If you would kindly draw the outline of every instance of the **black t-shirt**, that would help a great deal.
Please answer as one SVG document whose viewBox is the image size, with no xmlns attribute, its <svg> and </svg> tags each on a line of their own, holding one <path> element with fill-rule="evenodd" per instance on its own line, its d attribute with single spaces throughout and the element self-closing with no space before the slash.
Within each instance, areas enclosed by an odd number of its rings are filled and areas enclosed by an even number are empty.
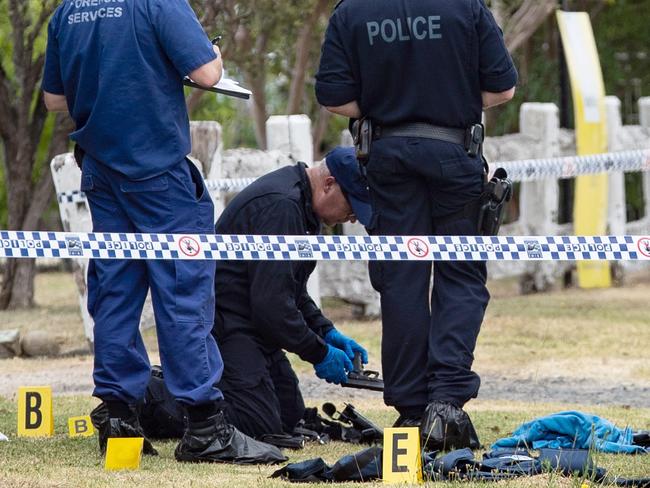
<svg viewBox="0 0 650 488">
<path fill-rule="evenodd" d="M 343 0 L 335 10 L 330 20 L 323 45 L 319 70 L 316 76 L 316 96 L 323 106 L 341 106 L 356 99 L 364 116 L 368 116 L 381 125 L 393 125 L 408 122 L 423 122 L 446 127 L 464 128 L 481 121 L 482 104 L 481 91 L 502 92 L 514 87 L 517 81 L 517 72 L 504 43 L 501 31 L 483 0 Z"/>
</svg>

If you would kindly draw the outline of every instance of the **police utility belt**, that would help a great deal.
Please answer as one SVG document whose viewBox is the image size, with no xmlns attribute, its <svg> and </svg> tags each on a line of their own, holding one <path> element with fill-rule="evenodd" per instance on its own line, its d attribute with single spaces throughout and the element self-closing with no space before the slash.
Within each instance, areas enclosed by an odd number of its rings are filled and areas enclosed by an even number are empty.
<svg viewBox="0 0 650 488">
<path fill-rule="evenodd" d="M 425 123 L 406 123 L 395 126 L 383 127 L 373 126 L 371 119 L 365 118 L 354 122 L 352 126 L 352 133 L 357 157 L 362 167 L 363 173 L 368 162 L 373 140 L 389 137 L 412 137 L 432 139 L 462 145 L 470 157 L 480 156 L 484 164 L 486 179 L 484 190 L 479 199 L 468 203 L 463 210 L 443 219 L 440 224 L 466 218 L 477 221 L 479 231 L 481 235 L 497 235 L 505 214 L 506 203 L 512 199 L 513 186 L 504 168 L 498 168 L 492 178 L 487 182 L 488 165 L 483 155 L 482 147 L 485 135 L 484 126 L 480 124 L 475 124 L 466 129 L 448 128 Z"/>
</svg>

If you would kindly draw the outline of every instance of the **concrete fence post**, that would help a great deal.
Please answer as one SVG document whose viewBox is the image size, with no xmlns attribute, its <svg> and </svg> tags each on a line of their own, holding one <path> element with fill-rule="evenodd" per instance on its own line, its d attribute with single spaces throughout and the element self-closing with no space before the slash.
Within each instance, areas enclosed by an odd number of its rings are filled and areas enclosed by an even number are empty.
<svg viewBox="0 0 650 488">
<path fill-rule="evenodd" d="M 193 121 L 191 124 L 191 130 L 192 148 L 191 157 L 195 158 L 202 167 L 202 173 L 206 179 L 215 180 L 222 178 L 222 154 L 223 150 L 222 135 L 222 128 L 219 123 L 212 121 Z M 214 203 L 215 217 L 215 221 L 222 212 L 224 208 L 224 195 L 220 192 L 212 192 L 211 195 Z"/>
<path fill-rule="evenodd" d="M 314 150 L 311 129 L 311 121 L 308 116 L 304 115 L 273 116 L 269 117 L 266 124 L 268 147 L 269 150 L 279 150 L 292 156 L 294 160 L 303 162 L 309 165 L 313 164 L 313 156 Z M 318 266 L 312 274 L 308 283 L 308 292 L 317 305 L 321 307 L 319 275 Z"/>
<path fill-rule="evenodd" d="M 648 133 L 648 137 L 650 140 L 650 97 L 643 97 L 639 99 L 639 106 L 640 124 Z M 645 219 L 650 227 L 650 171 L 643 172 L 643 185 L 645 209 Z"/>
<path fill-rule="evenodd" d="M 557 179 L 553 178 L 537 181 L 521 183 L 520 200 L 520 217 L 524 233 L 528 235 L 555 235 L 557 230 L 559 195 L 559 189 Z M 559 140 L 559 111 L 556 105 L 551 103 L 523 103 L 520 112 L 520 132 L 527 137 L 535 148 L 534 152 L 537 158 L 552 158 L 560 155 Z M 520 286 L 524 292 L 541 291 L 551 288 L 555 283 L 557 271 L 555 263 L 532 263 L 527 267 L 528 271 L 521 277 Z"/>
<path fill-rule="evenodd" d="M 608 225 L 609 233 L 613 235 L 621 235 L 625 233 L 626 213 L 625 181 L 623 172 L 609 173 L 609 192 Z M 608 96 L 605 100 L 607 119 L 608 151 L 620 151 L 625 149 L 619 145 L 620 138 L 618 136 L 622 126 L 621 107 L 621 101 L 616 97 L 612 96 Z"/>
<path fill-rule="evenodd" d="M 55 156 L 50 165 L 55 191 L 58 194 L 66 192 L 78 191 L 80 187 L 81 173 L 72 154 L 68 153 Z M 73 202 L 59 201 L 59 210 L 64 232 L 92 232 L 91 214 L 87 202 Z M 79 294 L 79 303 L 85 334 L 91 344 L 93 340 L 93 329 L 94 323 L 87 309 L 87 283 L 86 279 L 89 261 L 88 259 L 74 259 L 72 263 L 73 275 Z"/>
<path fill-rule="evenodd" d="M 608 193 L 608 212 L 607 223 L 608 233 L 612 235 L 624 235 L 627 221 L 626 208 L 625 175 L 623 172 L 609 172 Z M 621 104 L 620 99 L 614 96 L 608 96 L 605 100 L 605 104 L 607 121 L 608 151 L 619 151 L 626 148 L 620 146 L 620 137 L 618 137 L 622 127 Z M 613 262 L 610 264 L 612 276 L 616 282 L 622 282 L 624 278 L 624 269 L 620 262 Z"/>
</svg>

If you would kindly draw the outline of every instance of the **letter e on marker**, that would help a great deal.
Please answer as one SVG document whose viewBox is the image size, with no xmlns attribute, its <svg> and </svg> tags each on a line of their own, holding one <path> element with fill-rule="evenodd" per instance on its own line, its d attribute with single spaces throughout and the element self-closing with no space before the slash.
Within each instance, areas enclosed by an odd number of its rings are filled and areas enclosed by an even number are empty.
<svg viewBox="0 0 650 488">
<path fill-rule="evenodd" d="M 407 428 L 388 428 L 384 430 L 383 477 L 384 483 L 406 483 L 413 484 L 422 482 L 422 472 L 421 453 L 419 429 L 415 427 Z"/>
<path fill-rule="evenodd" d="M 48 437 L 53 435 L 54 429 L 53 417 L 52 396 L 51 387 L 20 387 L 18 393 L 18 410 L 17 429 L 19 437 Z"/>
</svg>

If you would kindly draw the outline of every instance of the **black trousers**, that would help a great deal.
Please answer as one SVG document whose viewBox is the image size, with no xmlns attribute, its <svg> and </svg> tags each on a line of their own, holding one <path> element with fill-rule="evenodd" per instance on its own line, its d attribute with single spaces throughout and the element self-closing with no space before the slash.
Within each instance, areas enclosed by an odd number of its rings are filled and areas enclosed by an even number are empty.
<svg viewBox="0 0 650 488">
<path fill-rule="evenodd" d="M 384 397 L 387 404 L 405 410 L 423 409 L 430 401 L 447 401 L 461 407 L 477 394 L 480 384 L 479 376 L 471 370 L 475 345 L 489 297 L 486 285 L 486 264 L 482 262 L 435 262 L 431 283 L 432 261 L 418 262 L 371 262 L 369 267 L 372 284 L 381 295 L 382 323 L 382 367 L 385 385 Z M 390 137 L 373 142 L 367 172 L 374 215 L 369 231 L 376 235 L 476 235 L 477 222 L 472 218 L 445 219 L 462 210 L 467 203 L 479 197 L 483 187 L 483 167 L 480 158 L 470 158 L 460 145 L 420 138 Z M 424 257 L 429 253 L 426 244 L 413 239 L 409 246 L 415 256 Z"/>
<path fill-rule="evenodd" d="M 225 366 L 223 377 L 218 385 L 224 396 L 225 409 L 228 420 L 245 434 L 256 437 L 266 434 L 290 433 L 304 414 L 305 406 L 298 384 L 298 380 L 284 352 L 280 349 L 272 352 L 265 351 L 254 338 L 244 334 L 236 334 L 217 339 Z"/>
</svg>

